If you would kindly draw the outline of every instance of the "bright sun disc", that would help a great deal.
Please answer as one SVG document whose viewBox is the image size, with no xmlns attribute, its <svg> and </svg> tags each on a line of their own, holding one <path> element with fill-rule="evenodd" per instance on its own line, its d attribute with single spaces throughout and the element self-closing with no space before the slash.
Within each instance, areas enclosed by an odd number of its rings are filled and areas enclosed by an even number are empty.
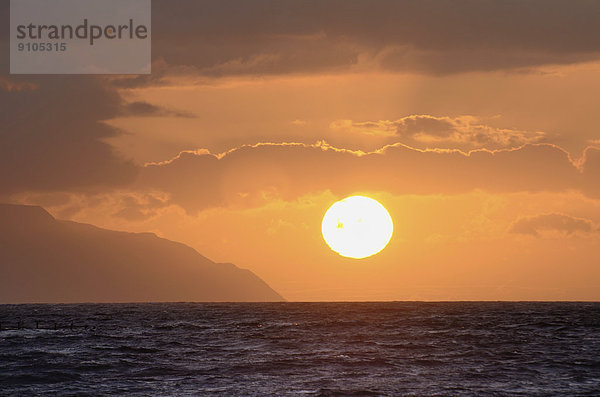
<svg viewBox="0 0 600 397">
<path fill-rule="evenodd" d="M 387 210 L 376 200 L 362 196 L 351 196 L 337 202 L 330 207 L 324 216 L 322 224 L 322 233 L 325 240 L 332 250 L 345 257 L 360 259 L 373 255 L 381 251 L 388 244 L 393 232 L 393 222 Z"/>
</svg>

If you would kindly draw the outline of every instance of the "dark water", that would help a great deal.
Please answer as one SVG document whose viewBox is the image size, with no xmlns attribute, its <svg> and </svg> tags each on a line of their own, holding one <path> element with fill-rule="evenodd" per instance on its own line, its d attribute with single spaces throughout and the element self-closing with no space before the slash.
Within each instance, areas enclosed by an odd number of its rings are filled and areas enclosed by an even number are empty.
<svg viewBox="0 0 600 397">
<path fill-rule="evenodd" d="M 562 395 L 600 395 L 600 303 L 407 303 L 388 303 L 158 304 L 0 305 L 0 395 L 220 395 L 233 396 L 272 395 L 508 395 L 531 396 Z M 22 329 L 5 330 L 17 326 L 20 319 Z"/>
</svg>

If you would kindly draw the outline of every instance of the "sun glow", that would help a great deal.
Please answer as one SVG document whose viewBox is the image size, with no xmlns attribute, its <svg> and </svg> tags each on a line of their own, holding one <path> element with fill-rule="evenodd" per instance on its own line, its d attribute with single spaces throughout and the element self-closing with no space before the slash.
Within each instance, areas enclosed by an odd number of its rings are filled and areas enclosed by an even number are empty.
<svg viewBox="0 0 600 397">
<path fill-rule="evenodd" d="M 332 250 L 345 257 L 360 259 L 371 256 L 381 251 L 390 241 L 393 231 L 393 222 L 387 210 L 378 201 L 362 196 L 351 196 L 337 202 L 330 207 L 324 216 L 322 224 L 322 233 L 325 240 Z"/>
</svg>

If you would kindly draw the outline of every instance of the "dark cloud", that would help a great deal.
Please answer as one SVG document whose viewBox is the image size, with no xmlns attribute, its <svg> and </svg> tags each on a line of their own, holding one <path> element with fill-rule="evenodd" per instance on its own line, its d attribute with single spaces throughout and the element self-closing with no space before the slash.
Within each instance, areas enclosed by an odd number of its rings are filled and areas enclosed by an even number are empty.
<svg viewBox="0 0 600 397">
<path fill-rule="evenodd" d="M 596 33 L 600 20 L 600 2 L 580 0 L 538 0 L 512 1 L 478 0 L 441 1 L 433 0 L 411 1 L 385 0 L 328 0 L 298 1 L 293 0 L 217 1 L 153 0 L 153 56 L 171 65 L 194 67 L 197 73 L 213 76 L 243 74 L 272 74 L 298 72 L 336 71 L 357 65 L 361 58 L 388 70 L 440 74 L 470 71 L 512 69 L 548 64 L 566 64 L 599 58 L 600 52 L 600 36 Z"/>
<path fill-rule="evenodd" d="M 123 185 L 132 181 L 136 173 L 136 166 L 116 154 L 104 140 L 114 136 L 120 132 L 102 121 L 120 114 L 122 101 L 117 92 L 99 79 L 87 77 L 49 77 L 0 79 L 4 81 L 4 88 L 0 90 L 0 166 L 0 193 L 8 194 L 28 190 L 78 190 Z"/>
<path fill-rule="evenodd" d="M 598 232 L 592 221 L 563 214 L 551 213 L 553 214 L 544 214 L 531 217 L 520 218 L 511 226 L 510 230 L 512 233 L 525 234 L 536 236 L 543 232 L 558 232 L 570 235 L 576 233 L 591 233 Z"/>
<path fill-rule="evenodd" d="M 244 74 L 266 74 L 332 72 L 346 70 L 362 63 L 392 71 L 443 74 L 476 71 L 508 70 L 550 64 L 567 64 L 598 59 L 600 55 L 600 36 L 596 33 L 600 21 L 600 2 L 584 0 L 457 0 L 453 1 L 365 0 L 219 0 L 152 0 L 152 39 L 153 75 L 121 79 L 118 84 L 130 86 L 156 83 L 167 71 L 178 73 L 194 73 L 206 76 L 222 76 Z M 0 0 L 0 49 L 5 49 L 2 54 L 8 54 L 9 0 Z M 0 62 L 1 71 L 8 70 L 8 56 L 3 55 Z"/>
<path fill-rule="evenodd" d="M 0 191 L 0 198 L 24 191 L 94 191 L 131 184 L 139 170 L 137 166 L 117 152 L 105 141 L 118 135 L 122 132 L 103 122 L 120 116 L 194 117 L 188 113 L 162 108 L 146 102 L 125 103 L 111 79 L 95 76 L 18 76 L 0 75 Z M 0 5 L 0 13 L 7 10 L 3 1 Z"/>
<path fill-rule="evenodd" d="M 137 188 L 162 191 L 170 195 L 171 201 L 193 212 L 211 207 L 235 205 L 247 207 L 260 206 L 274 198 L 292 200 L 304 195 L 329 190 L 341 196 L 363 191 L 385 191 L 394 194 L 457 194 L 479 189 L 494 193 L 558 191 L 579 190 L 592 197 L 600 197 L 596 185 L 600 177 L 600 168 L 589 168 L 593 164 L 585 164 L 582 172 L 570 159 L 567 153 L 555 146 L 546 144 L 528 145 L 518 149 L 491 151 L 479 150 L 468 153 L 452 150 L 418 150 L 402 145 L 389 146 L 383 150 L 366 154 L 333 148 L 325 144 L 310 145 L 296 144 L 263 144 L 243 147 L 218 156 L 205 152 L 185 152 L 169 162 L 147 165 L 141 173 Z M 588 161 L 597 158 L 590 155 Z"/>
</svg>

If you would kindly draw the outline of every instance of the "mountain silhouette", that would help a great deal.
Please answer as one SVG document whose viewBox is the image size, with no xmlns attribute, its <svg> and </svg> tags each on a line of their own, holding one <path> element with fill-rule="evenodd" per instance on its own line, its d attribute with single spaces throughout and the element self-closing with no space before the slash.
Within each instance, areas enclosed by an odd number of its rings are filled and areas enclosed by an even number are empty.
<svg viewBox="0 0 600 397">
<path fill-rule="evenodd" d="M 252 272 L 228 263 L 214 263 L 186 245 L 161 238 L 151 233 L 131 233 L 114 231 L 76 222 L 57 220 L 41 207 L 6 204 L 0 204 L 0 303 L 54 302 L 58 303 L 85 302 L 212 301 L 282 301 L 283 298 Z"/>
</svg>

